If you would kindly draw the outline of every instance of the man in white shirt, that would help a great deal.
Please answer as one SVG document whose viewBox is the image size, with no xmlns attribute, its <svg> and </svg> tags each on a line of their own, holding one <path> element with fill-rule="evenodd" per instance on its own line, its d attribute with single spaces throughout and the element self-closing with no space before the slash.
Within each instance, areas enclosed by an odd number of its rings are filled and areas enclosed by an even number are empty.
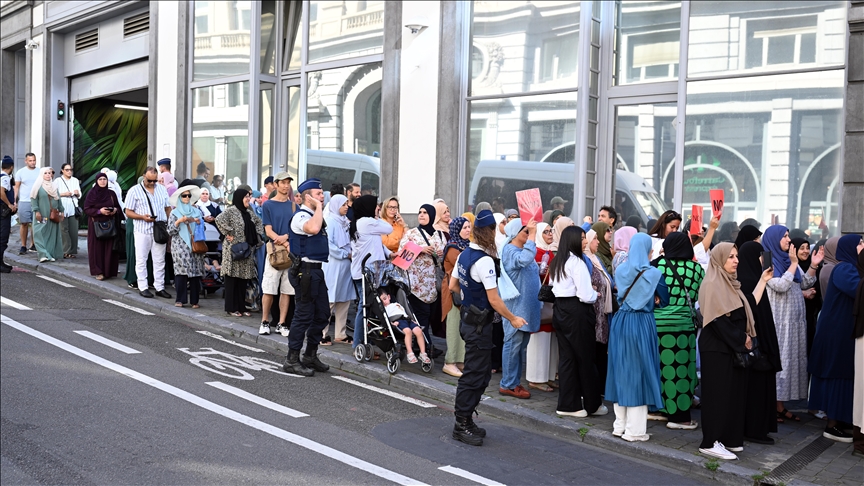
<svg viewBox="0 0 864 486">
<path fill-rule="evenodd" d="M 134 186 L 128 191 L 125 203 L 125 215 L 133 220 L 135 251 L 135 268 L 138 281 L 138 288 L 140 296 L 151 299 L 153 295 L 148 288 L 147 256 L 151 254 L 153 263 L 155 295 L 168 299 L 173 297 L 164 289 L 165 281 L 165 257 L 167 241 L 157 242 L 154 237 L 154 222 L 167 222 L 170 209 L 167 191 L 164 186 L 157 184 L 158 176 L 157 168 L 152 167 L 146 167 L 142 184 Z"/>
<path fill-rule="evenodd" d="M 28 152 L 25 156 L 25 162 L 26 166 L 18 170 L 15 175 L 15 191 L 18 207 L 18 219 L 20 226 L 20 234 L 21 248 L 18 254 L 25 255 L 28 249 L 27 242 L 28 231 L 31 235 L 31 242 L 30 251 L 36 251 L 35 246 L 35 241 L 32 235 L 32 214 L 30 194 L 33 186 L 39 177 L 39 171 L 36 167 L 36 155 Z"/>
</svg>

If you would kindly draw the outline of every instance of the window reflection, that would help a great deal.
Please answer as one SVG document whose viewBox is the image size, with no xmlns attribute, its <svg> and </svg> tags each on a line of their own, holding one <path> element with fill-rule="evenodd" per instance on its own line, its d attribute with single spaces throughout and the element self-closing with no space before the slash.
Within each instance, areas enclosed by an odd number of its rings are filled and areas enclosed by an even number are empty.
<svg viewBox="0 0 864 486">
<path fill-rule="evenodd" d="M 195 8 L 193 63 L 193 80 L 197 81 L 226 76 L 249 73 L 250 53 L 251 53 L 250 38 L 252 1 L 195 1 Z"/>
<path fill-rule="evenodd" d="M 379 158 L 381 134 L 381 87 L 382 71 L 379 63 L 309 73 L 308 81 L 307 118 L 307 156 L 306 177 L 320 177 L 325 191 L 334 183 L 346 184 L 353 182 L 361 184 L 361 192 L 378 195 L 379 190 L 380 168 Z"/>
<path fill-rule="evenodd" d="M 276 19 L 276 1 L 269 0 L 261 2 L 261 20 L 260 33 L 261 37 L 260 50 L 260 65 L 262 74 L 274 74 L 276 65 L 276 48 L 277 42 Z"/>
<path fill-rule="evenodd" d="M 308 3 L 310 11 L 310 19 L 308 36 L 309 42 L 308 63 L 342 59 L 364 55 L 383 53 L 384 1 L 378 1 L 312 1 Z"/>
<path fill-rule="evenodd" d="M 618 1 L 616 6 L 617 13 L 615 21 L 616 32 L 615 49 L 615 61 L 616 65 L 615 84 L 626 84 L 650 81 L 663 81 L 676 79 L 678 75 L 680 40 L 680 24 L 681 2 L 643 1 Z"/>
<path fill-rule="evenodd" d="M 276 173 L 272 169 L 272 155 L 273 115 L 272 108 L 273 88 L 260 90 L 260 102 L 258 126 L 259 134 L 258 144 L 259 156 L 259 168 L 258 172 L 260 181 L 263 188 L 263 181 L 271 172 Z"/>
</svg>

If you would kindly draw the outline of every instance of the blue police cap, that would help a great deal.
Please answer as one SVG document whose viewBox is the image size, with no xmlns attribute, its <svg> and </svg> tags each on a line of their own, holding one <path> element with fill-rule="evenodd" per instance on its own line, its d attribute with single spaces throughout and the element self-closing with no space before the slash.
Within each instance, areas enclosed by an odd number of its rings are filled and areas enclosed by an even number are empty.
<svg viewBox="0 0 864 486">
<path fill-rule="evenodd" d="M 171 163 L 171 159 L 169 158 L 162 158 L 164 159 L 160 159 L 157 163 L 157 165 L 170 165 Z"/>
<path fill-rule="evenodd" d="M 484 209 L 477 214 L 475 218 L 474 227 L 481 228 L 489 226 L 492 226 L 496 224 L 492 211 Z"/>
<path fill-rule="evenodd" d="M 313 189 L 322 189 L 322 185 L 320 179 L 316 178 L 310 178 L 305 181 L 298 186 L 298 191 L 302 193 L 302 192 Z"/>
</svg>

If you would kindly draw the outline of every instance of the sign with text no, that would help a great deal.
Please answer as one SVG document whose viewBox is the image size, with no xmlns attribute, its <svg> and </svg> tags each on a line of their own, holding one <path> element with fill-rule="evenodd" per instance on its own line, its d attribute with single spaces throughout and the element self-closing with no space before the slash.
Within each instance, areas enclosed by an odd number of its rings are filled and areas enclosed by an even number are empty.
<svg viewBox="0 0 864 486">
<path fill-rule="evenodd" d="M 691 235 L 700 235 L 702 228 L 704 219 L 703 218 L 703 214 L 704 208 L 700 205 L 692 205 L 691 219 L 690 232 Z"/>
<path fill-rule="evenodd" d="M 515 192 L 521 221 L 525 227 L 532 218 L 536 222 L 542 222 L 543 214 L 543 209 L 540 191 L 538 188 L 534 188 Z"/>
<path fill-rule="evenodd" d="M 408 241 L 393 262 L 395 266 L 404 270 L 407 270 L 424 249 L 420 246 L 410 241 Z"/>
<path fill-rule="evenodd" d="M 724 189 L 713 189 L 709 191 L 709 192 L 713 216 L 720 220 L 724 206 Z"/>
</svg>

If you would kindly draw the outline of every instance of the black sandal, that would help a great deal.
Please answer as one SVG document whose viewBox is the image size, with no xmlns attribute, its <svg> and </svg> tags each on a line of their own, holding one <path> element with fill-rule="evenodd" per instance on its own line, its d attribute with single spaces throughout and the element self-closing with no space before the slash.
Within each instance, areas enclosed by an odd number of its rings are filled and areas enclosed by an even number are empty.
<svg viewBox="0 0 864 486">
<path fill-rule="evenodd" d="M 792 420 L 796 422 L 800 422 L 801 418 L 784 408 L 782 411 L 777 412 L 778 423 L 784 423 L 779 420 L 787 419 L 785 420 Z"/>
<path fill-rule="evenodd" d="M 328 346 L 332 345 L 332 338 L 328 335 L 327 335 L 320 341 L 320 345 L 327 346 Z"/>
</svg>

